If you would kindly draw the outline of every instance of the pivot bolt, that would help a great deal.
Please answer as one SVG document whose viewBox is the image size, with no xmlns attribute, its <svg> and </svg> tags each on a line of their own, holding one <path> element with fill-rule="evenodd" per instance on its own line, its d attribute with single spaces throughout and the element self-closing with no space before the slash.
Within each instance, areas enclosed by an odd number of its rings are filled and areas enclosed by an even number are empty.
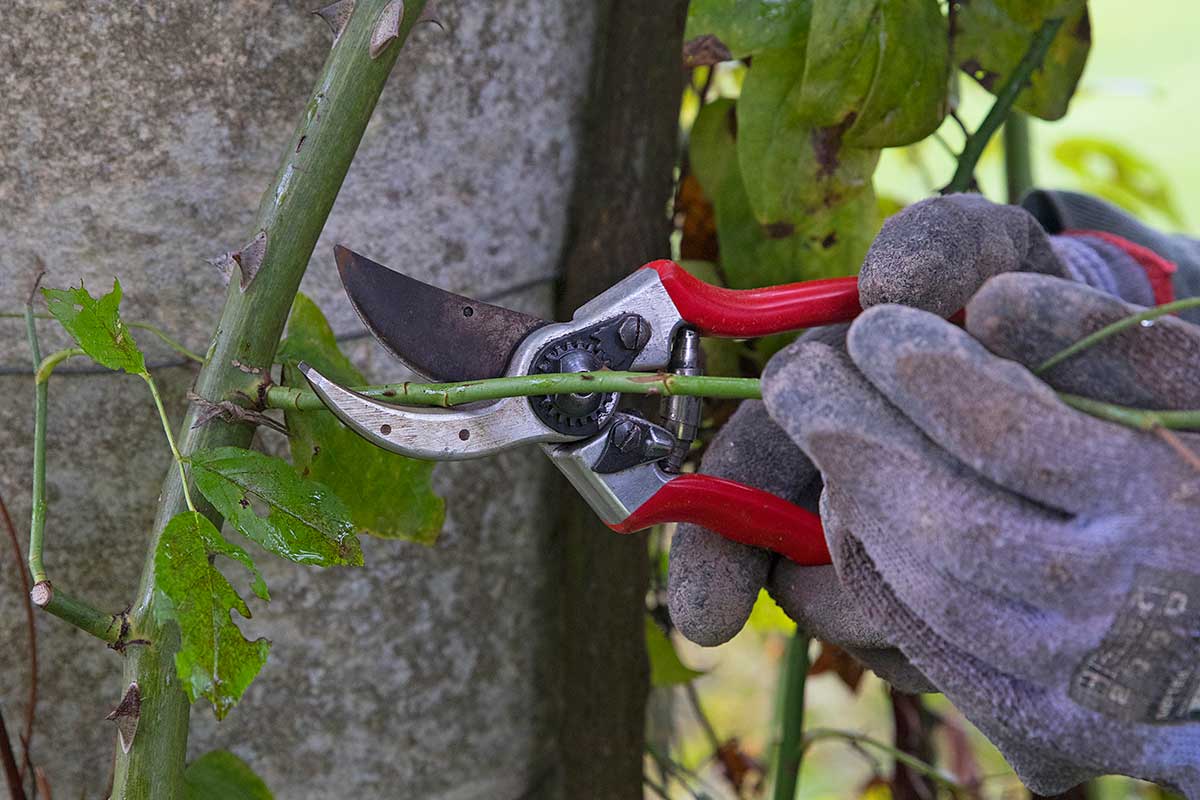
<svg viewBox="0 0 1200 800">
<path fill-rule="evenodd" d="M 630 351 L 639 350 L 646 345 L 650 337 L 650 325 L 641 317 L 637 315 L 628 315 L 621 322 L 618 329 L 618 335 L 623 346 Z"/>
</svg>

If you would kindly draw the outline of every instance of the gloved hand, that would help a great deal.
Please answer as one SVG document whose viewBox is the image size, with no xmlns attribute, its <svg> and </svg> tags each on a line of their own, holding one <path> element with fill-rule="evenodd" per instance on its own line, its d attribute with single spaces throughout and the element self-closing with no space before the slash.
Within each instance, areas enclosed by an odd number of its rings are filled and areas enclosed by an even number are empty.
<svg viewBox="0 0 1200 800">
<path fill-rule="evenodd" d="M 989 276 L 1020 270 L 1070 278 L 1122 294 L 1133 303 L 1154 303 L 1154 289 L 1144 267 L 1106 243 L 1090 238 L 1049 237 L 1027 212 L 1011 206 L 998 206 L 975 194 L 930 199 L 905 209 L 888 220 L 867 255 L 858 281 L 863 306 L 897 302 L 949 315 L 962 308 Z M 696 526 L 682 525 L 673 539 L 669 571 L 669 607 L 674 623 L 685 636 L 699 644 L 714 645 L 729 639 L 743 627 L 761 587 L 766 585 L 783 609 L 808 632 L 845 648 L 903 691 L 929 691 L 933 687 L 892 648 L 890 636 L 860 615 L 831 567 L 801 567 L 762 551 L 732 542 Z M 702 471 L 765 489 L 812 509 L 822 487 L 817 469 L 771 421 L 758 403 L 747 402 L 717 436 L 704 460 Z M 803 338 L 839 343 L 845 327 L 815 330 Z M 1111 210 L 1110 217 L 1123 217 L 1120 211 Z"/>
<path fill-rule="evenodd" d="M 1084 415 L 1064 405 L 1050 387 L 1025 370 L 1066 344 L 1137 309 L 1093 289 L 1052 277 L 1013 274 L 992 278 L 967 306 L 967 333 L 927 312 L 890 304 L 868 310 L 849 328 L 847 353 L 820 343 L 798 342 L 773 359 L 764 377 L 764 403 L 771 416 L 814 461 L 825 479 L 821 511 L 840 583 L 858 611 L 998 746 L 1030 789 L 1052 795 L 1099 774 L 1118 772 L 1168 785 L 1200 798 L 1200 471 L 1160 438 Z M 1165 317 L 1150 327 L 1130 330 L 1048 372 L 1050 383 L 1104 400 L 1163 408 L 1200 407 L 1200 327 Z M 1186 447 L 1200 452 L 1200 435 L 1176 434 Z"/>
</svg>

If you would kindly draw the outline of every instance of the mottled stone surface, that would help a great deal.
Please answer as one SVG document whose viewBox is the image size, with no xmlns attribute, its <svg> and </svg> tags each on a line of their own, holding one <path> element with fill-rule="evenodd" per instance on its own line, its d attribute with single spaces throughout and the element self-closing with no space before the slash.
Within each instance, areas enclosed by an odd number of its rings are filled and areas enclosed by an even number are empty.
<svg viewBox="0 0 1200 800">
<path fill-rule="evenodd" d="M 19 309 L 34 253 L 46 260 L 49 286 L 83 281 L 95 291 L 121 277 L 127 318 L 158 323 L 195 349 L 204 350 L 225 290 L 206 259 L 239 246 L 326 52 L 329 33 L 302 2 L 166 0 L 135 4 L 20 1 L 6 4 L 0 56 L 7 69 L 0 115 L 0 312 Z M 274 598 L 246 629 L 274 639 L 272 658 L 240 707 L 219 726 L 200 705 L 193 716 L 192 754 L 226 746 L 249 760 L 281 797 L 518 798 L 543 781 L 553 761 L 556 546 L 546 523 L 549 467 L 536 451 L 438 468 L 437 483 L 449 500 L 446 530 L 436 547 L 366 541 L 367 570 L 316 572 L 260 558 Z M 303 285 L 344 335 L 362 331 L 337 284 L 330 248 L 340 240 L 427 281 L 545 315 L 552 309 L 551 284 L 560 258 L 586 94 L 594 12 L 586 0 L 444 2 L 447 34 L 427 25 L 417 30 L 376 113 Z M 168 454 L 141 382 L 108 375 L 62 375 L 50 384 L 48 567 L 55 579 L 105 608 L 120 609 L 131 597 Z M 100 720 L 121 695 L 119 657 L 51 618 L 40 618 L 42 699 L 36 752 L 60 797 L 98 797 L 108 773 L 113 730 Z M 22 325 L 0 318 L 0 488 L 24 537 L 28 523 L 32 391 Z M 11 556 L 6 544 L 0 552 L 0 696 L 9 725 L 20 719 L 26 689 L 23 625 Z M 177 419 L 194 372 L 146 334 L 139 334 Z M 348 346 L 373 379 L 400 377 L 400 369 L 367 338 Z M 45 349 L 65 343 L 50 323 L 43 323 Z"/>
</svg>

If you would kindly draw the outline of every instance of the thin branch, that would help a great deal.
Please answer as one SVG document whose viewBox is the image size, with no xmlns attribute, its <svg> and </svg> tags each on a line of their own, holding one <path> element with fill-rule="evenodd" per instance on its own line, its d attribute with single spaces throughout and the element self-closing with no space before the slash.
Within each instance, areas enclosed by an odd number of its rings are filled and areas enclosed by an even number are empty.
<svg viewBox="0 0 1200 800">
<path fill-rule="evenodd" d="M 67 348 L 50 354 L 41 360 L 34 373 L 35 383 L 40 384 L 44 383 L 48 380 L 56 366 L 69 358 L 86 355 L 85 351 L 80 348 Z"/>
<path fill-rule="evenodd" d="M 56 587 L 47 579 L 34 585 L 29 595 L 34 605 L 108 644 L 114 649 L 123 650 L 125 646 L 132 643 L 125 639 L 129 631 L 124 615 L 103 613 L 82 600 L 64 592 Z"/>
<path fill-rule="evenodd" d="M 1192 297 L 1160 305 L 1123 318 L 1100 329 L 1056 353 L 1033 370 L 1034 374 L 1040 375 L 1062 362 L 1122 331 L 1179 311 L 1200 307 L 1200 297 Z"/>
<path fill-rule="evenodd" d="M 411 382 L 356 388 L 357 392 L 389 403 L 444 407 L 515 396 L 535 396 L 549 394 L 607 392 L 669 396 L 701 396 L 730 399 L 761 399 L 761 387 L 759 379 L 716 376 L 689 376 L 660 373 L 597 371 L 587 372 L 503 377 L 458 383 L 417 383 Z M 314 393 L 293 387 L 271 386 L 266 393 L 266 407 L 288 410 L 322 410 L 326 407 Z"/>
<path fill-rule="evenodd" d="M 30 598 L 30 580 L 21 550 L 17 532 L 6 505 L 2 496 L 0 496 L 0 517 L 8 533 L 21 583 L 28 632 L 30 673 L 29 693 L 24 722 L 24 731 L 21 737 L 25 752 L 25 762 L 29 764 L 29 752 L 34 732 L 38 694 L 38 656 L 36 626 L 32 602 Z"/>
<path fill-rule="evenodd" d="M 1065 404 L 1091 415 L 1135 429 L 1145 431 L 1151 431 L 1156 429 L 1185 430 L 1200 430 L 1200 410 L 1151 410 L 1135 408 L 1109 403 L 1067 393 L 1059 392 L 1058 396 Z"/>
<path fill-rule="evenodd" d="M 48 398 L 47 382 L 35 382 L 35 422 L 33 452 L 34 461 L 32 489 L 32 503 L 29 554 L 29 566 L 33 582 L 37 584 L 47 579 L 42 559 L 43 542 L 46 512 L 45 485 L 46 459 L 46 433 Z M 37 277 L 26 304 L 25 315 L 27 335 L 30 348 L 33 367 L 35 372 L 40 368 L 42 360 L 33 312 L 33 293 L 45 270 L 41 270 Z"/>
<path fill-rule="evenodd" d="M 975 168 L 987 144 L 1009 115 L 1011 108 L 1036 69 L 1040 67 L 1052 42 L 1063 23 L 1063 18 L 1046 20 L 1034 36 L 1029 48 L 997 93 L 995 102 L 979 126 L 966 140 L 954 175 L 942 194 L 967 191 L 973 183 Z"/>
<path fill-rule="evenodd" d="M 877 749 L 913 770 L 931 779 L 952 792 L 968 792 L 970 788 L 961 785 L 933 766 L 878 739 L 852 731 L 826 728 L 820 728 L 809 731 L 803 738 L 802 748 L 806 750 L 816 742 L 825 739 L 839 739 L 858 746 L 867 745 Z"/>
<path fill-rule="evenodd" d="M 33 604 L 112 645 L 118 645 L 126 631 L 116 616 L 104 614 L 85 602 L 59 590 L 49 581 L 43 562 L 44 535 L 46 518 L 46 439 L 48 396 L 48 381 L 35 382 L 34 466 L 31 499 L 31 518 L 28 563 L 33 586 L 28 594 Z M 27 300 L 25 315 L 27 335 L 35 374 L 41 368 L 42 359 L 33 310 L 34 293 L 44 271 L 40 270 Z"/>
<path fill-rule="evenodd" d="M 708 740 L 712 751 L 714 755 L 718 753 L 721 747 L 721 742 L 701 703 L 697 689 L 692 681 L 688 681 L 683 685 L 690 705 Z"/>
<path fill-rule="evenodd" d="M 774 764 L 772 797 L 776 800 L 793 800 L 796 794 L 804 751 L 803 725 L 805 710 L 805 687 L 809 664 L 808 653 L 810 638 L 798 630 L 789 642 L 779 680 L 780 687 L 777 691 L 777 713 L 780 719 L 779 743 Z"/>
<path fill-rule="evenodd" d="M 0 712 L 0 762 L 2 762 L 12 800 L 26 800 L 26 795 L 10 740 L 4 722 L 2 712 Z"/>
</svg>

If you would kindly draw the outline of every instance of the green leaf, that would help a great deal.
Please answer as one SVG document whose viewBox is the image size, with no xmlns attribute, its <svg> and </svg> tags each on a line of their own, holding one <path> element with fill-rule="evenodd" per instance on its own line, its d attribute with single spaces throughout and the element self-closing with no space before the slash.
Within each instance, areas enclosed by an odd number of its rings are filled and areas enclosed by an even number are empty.
<svg viewBox="0 0 1200 800">
<path fill-rule="evenodd" d="M 651 685 L 655 687 L 669 686 L 686 683 L 705 674 L 687 667 L 680 660 L 670 639 L 658 626 L 648 613 L 645 617 L 645 642 L 651 670 Z"/>
<path fill-rule="evenodd" d="M 1144 215 L 1148 209 L 1161 213 L 1175 224 L 1182 227 L 1184 222 L 1173 198 L 1167 176 L 1152 164 L 1117 142 L 1096 137 L 1074 137 L 1062 141 L 1054 146 L 1053 155 L 1057 161 L 1076 175 L 1085 191 L 1105 198 L 1137 215 Z"/>
<path fill-rule="evenodd" d="M 293 464 L 302 476 L 325 485 L 347 504 L 354 525 L 361 531 L 382 538 L 398 538 L 433 544 L 442 528 L 445 514 L 444 501 L 432 492 L 431 479 L 434 462 L 411 459 L 375 447 L 339 422 L 332 414 L 323 411 L 285 412 Z M 332 330 L 317 306 L 305 295 L 298 295 L 289 318 L 288 335 L 280 350 L 285 385 L 308 387 L 294 365 L 303 359 L 332 379 L 348 386 L 363 385 L 366 380 L 338 349 Z"/>
<path fill-rule="evenodd" d="M 297 563 L 321 566 L 343 565 L 362 566 L 363 558 L 350 513 L 341 500 L 322 484 L 299 477 L 286 461 L 253 451 L 232 446 L 195 452 L 190 458 L 195 485 L 227 521 L 241 533 L 271 553 Z M 266 519 L 258 514 L 252 501 L 259 501 L 269 509 Z"/>
<path fill-rule="evenodd" d="M 1041 67 L 1034 71 L 1029 86 L 1016 98 L 1016 107 L 1042 119 L 1055 120 L 1064 115 L 1084 68 L 1091 45 L 1090 21 L 1084 0 L 973 0 L 958 5 L 953 45 L 955 56 L 961 69 L 992 93 L 999 91 L 1030 46 L 1033 36 L 1047 19 L 1066 17 L 1065 21 L 1052 43 Z"/>
<path fill-rule="evenodd" d="M 713 201 L 717 224 L 721 266 L 730 288 L 752 288 L 800 280 L 849 275 L 856 273 L 878 228 L 878 210 L 869 187 L 851 200 L 814 212 L 792 227 L 778 226 L 764 230 L 751 208 L 740 173 L 733 130 L 731 101 L 718 101 L 702 109 L 692 130 L 690 141 L 690 163 L 707 196 Z"/>
<path fill-rule="evenodd" d="M 181 646 L 175 657 L 176 671 L 192 703 L 203 697 L 210 700 L 218 719 L 224 718 L 259 672 L 267 658 L 271 643 L 265 639 L 248 641 L 233 621 L 230 612 L 235 609 L 243 618 L 251 618 L 249 608 L 227 579 L 213 564 L 219 555 L 236 561 L 252 572 L 254 592 L 263 600 L 269 599 L 265 584 L 249 556 L 239 547 L 225 540 L 209 520 L 197 512 L 187 511 L 172 518 L 162 532 L 155 555 L 155 585 L 160 597 L 155 606 L 160 622 L 174 620 L 180 629 Z"/>
<path fill-rule="evenodd" d="M 771 238 L 784 238 L 810 215 L 826 211 L 867 190 L 879 156 L 879 150 L 850 147 L 843 140 L 847 128 L 845 121 L 833 126 L 814 125 L 802 100 L 806 59 L 803 48 L 765 51 L 755 58 L 737 104 L 737 157 L 747 195 L 756 217 Z"/>
<path fill-rule="evenodd" d="M 778 632 L 790 635 L 796 631 L 796 624 L 778 605 L 765 589 L 760 591 L 747 622 L 750 627 L 765 632 Z"/>
<path fill-rule="evenodd" d="M 685 41 L 707 34 L 715 35 L 731 52 L 734 58 L 743 58 L 771 48 L 783 47 L 803 41 L 807 34 L 812 0 L 691 0 L 685 34 Z"/>
<path fill-rule="evenodd" d="M 260 777 L 256 775 L 244 761 L 228 751 L 216 750 L 205 754 L 188 765 L 184 774 L 186 800 L 273 800 L 273 795 Z"/>
<path fill-rule="evenodd" d="M 810 125 L 844 127 L 842 139 L 846 145 L 875 148 L 905 145 L 922 139 L 937 129 L 947 111 L 948 69 L 948 41 L 946 23 L 936 0 L 815 0 L 799 97 L 791 98 Z M 761 65 L 757 59 L 751 69 L 751 77 Z"/>
<path fill-rule="evenodd" d="M 119 305 L 122 295 L 120 283 L 114 278 L 113 291 L 97 299 L 93 298 L 83 286 L 62 290 L 46 288 L 42 290 L 50 312 L 67 331 L 81 348 L 96 362 L 110 369 L 121 370 L 131 374 L 146 374 L 144 358 L 131 333 L 119 315 Z"/>
</svg>

